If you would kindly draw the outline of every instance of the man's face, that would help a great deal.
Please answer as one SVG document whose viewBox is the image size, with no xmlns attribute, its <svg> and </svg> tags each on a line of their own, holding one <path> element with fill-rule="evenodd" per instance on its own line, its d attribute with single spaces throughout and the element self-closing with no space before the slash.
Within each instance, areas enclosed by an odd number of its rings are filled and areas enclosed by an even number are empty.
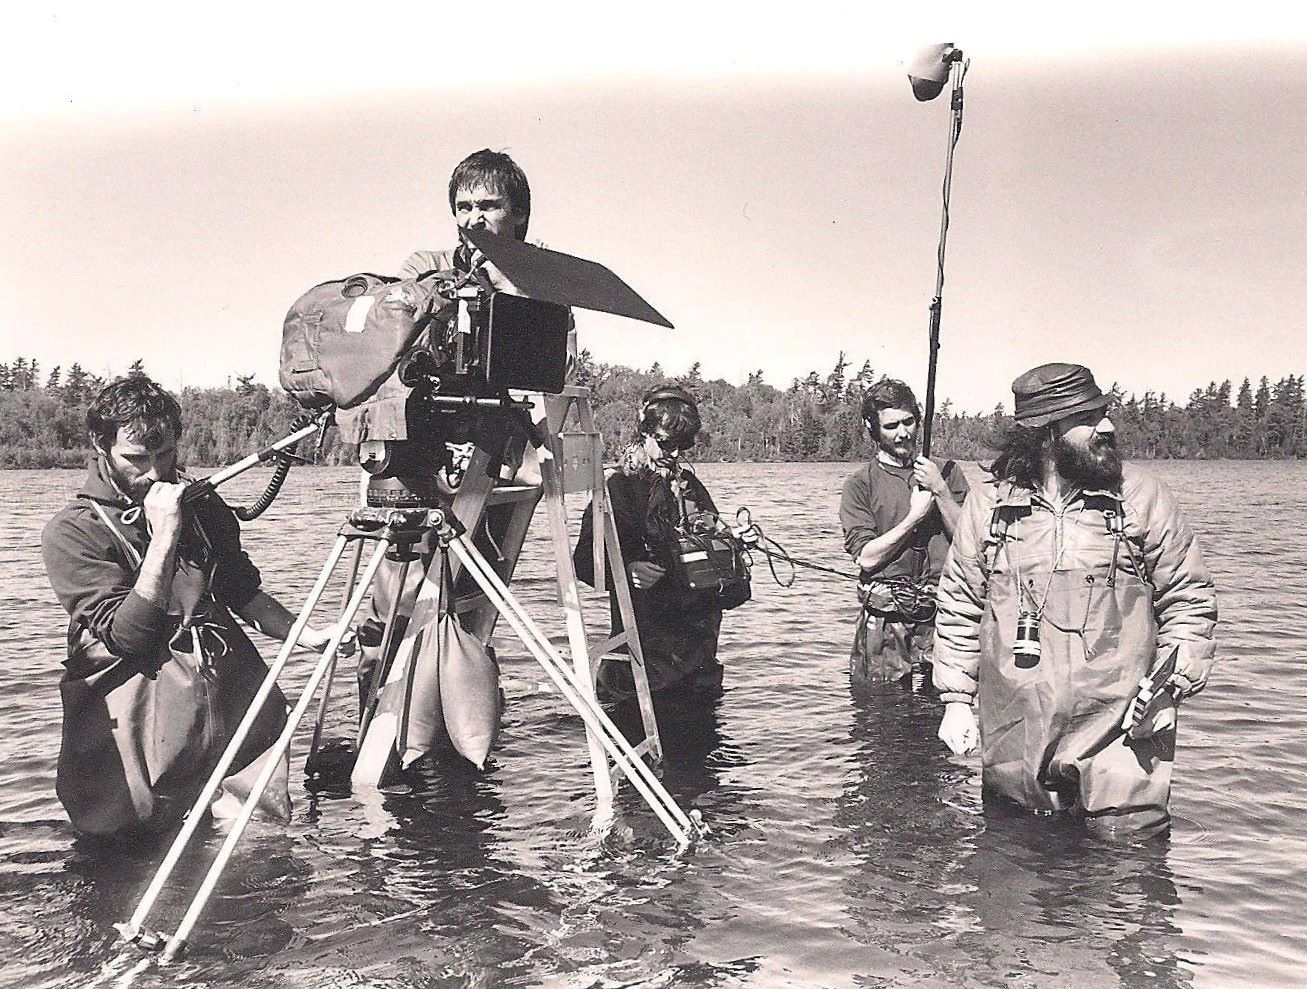
<svg viewBox="0 0 1307 989">
<path fill-rule="evenodd" d="M 665 430 L 658 429 L 654 433 L 645 435 L 643 439 L 644 450 L 652 463 L 658 467 L 668 469 L 674 468 L 679 462 L 681 455 L 693 445 L 692 441 L 684 445 L 676 439 L 669 438 Z"/>
<path fill-rule="evenodd" d="M 897 409 L 881 409 L 878 414 L 878 420 L 873 431 L 879 449 L 895 459 L 906 464 L 914 458 L 918 425 L 917 417 L 914 411 Z"/>
<path fill-rule="evenodd" d="M 454 216 L 459 229 L 484 229 L 496 234 L 515 236 L 524 217 L 514 211 L 507 196 L 500 192 L 494 192 L 479 184 L 456 191 L 453 206 Z"/>
<path fill-rule="evenodd" d="M 177 475 L 177 436 L 171 428 L 163 427 L 154 445 L 146 444 L 135 425 L 129 424 L 119 428 L 114 443 L 107 449 L 96 446 L 105 457 L 114 483 L 136 503 L 141 503 L 155 481 L 175 482 Z"/>
<path fill-rule="evenodd" d="M 1104 408 L 1090 410 L 1058 421 L 1052 425 L 1053 434 L 1052 447 L 1056 469 L 1063 478 L 1086 488 L 1114 488 L 1120 485 L 1122 478 L 1122 462 L 1116 446 L 1114 426 Z"/>
</svg>

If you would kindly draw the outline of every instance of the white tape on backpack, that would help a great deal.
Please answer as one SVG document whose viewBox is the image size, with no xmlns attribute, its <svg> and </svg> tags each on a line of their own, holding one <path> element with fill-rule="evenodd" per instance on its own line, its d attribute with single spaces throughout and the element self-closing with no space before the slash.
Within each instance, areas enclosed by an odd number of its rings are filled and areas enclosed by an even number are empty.
<svg viewBox="0 0 1307 989">
<path fill-rule="evenodd" d="M 344 329 L 346 333 L 360 333 L 364 332 L 367 316 L 376 300 L 374 296 L 368 295 L 361 295 L 354 300 L 347 313 Z"/>
</svg>

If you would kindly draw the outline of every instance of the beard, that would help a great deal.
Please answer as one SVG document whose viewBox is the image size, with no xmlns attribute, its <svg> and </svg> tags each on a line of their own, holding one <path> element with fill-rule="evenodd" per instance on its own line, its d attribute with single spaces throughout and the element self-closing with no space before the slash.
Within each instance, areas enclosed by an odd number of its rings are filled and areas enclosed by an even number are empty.
<svg viewBox="0 0 1307 989">
<path fill-rule="evenodd" d="M 1055 467 L 1062 478 L 1086 489 L 1119 489 L 1123 476 L 1122 462 L 1113 435 L 1096 435 L 1086 447 L 1075 446 L 1059 436 L 1053 439 L 1053 451 Z"/>
<path fill-rule="evenodd" d="M 878 436 L 877 443 L 880 451 L 900 463 L 909 464 L 914 460 L 916 441 L 914 437 L 899 443 Z"/>
</svg>

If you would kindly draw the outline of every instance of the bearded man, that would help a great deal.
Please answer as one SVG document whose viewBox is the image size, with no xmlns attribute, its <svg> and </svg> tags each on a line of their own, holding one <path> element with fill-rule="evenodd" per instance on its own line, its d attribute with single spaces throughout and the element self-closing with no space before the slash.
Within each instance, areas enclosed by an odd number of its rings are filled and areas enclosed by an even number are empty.
<svg viewBox="0 0 1307 989">
<path fill-rule="evenodd" d="M 1204 688 L 1213 663 L 1216 593 L 1189 525 L 1168 487 L 1147 472 L 1121 462 L 1105 395 L 1084 366 L 1058 363 L 1036 367 L 1014 381 L 1015 421 L 985 483 L 973 490 L 962 517 L 939 584 L 934 679 L 946 707 L 938 736 L 958 755 L 981 744 L 984 793 L 1038 812 L 1074 811 L 1100 830 L 1134 831 L 1166 825 L 1178 704 Z"/>
<path fill-rule="evenodd" d="M 168 392 L 142 374 L 111 381 L 87 409 L 88 436 L 94 451 L 84 489 L 43 529 L 42 553 L 53 590 L 70 615 L 65 666 L 60 685 L 64 720 L 55 787 L 75 829 L 88 835 L 125 835 L 171 828 L 188 812 L 216 765 L 269 670 L 233 615 L 278 641 L 287 638 L 296 618 L 262 588 L 260 573 L 242 548 L 238 518 L 216 493 L 185 505 L 186 482 L 177 463 L 183 424 L 180 406 Z M 216 818 L 234 818 L 286 723 L 286 700 L 274 686 L 208 811 Z M 290 813 L 285 755 L 259 805 L 267 815 L 283 819 Z M 307 648 L 325 649 L 336 629 L 307 626 L 298 641 Z M 354 649 L 350 635 L 342 654 Z"/>
</svg>

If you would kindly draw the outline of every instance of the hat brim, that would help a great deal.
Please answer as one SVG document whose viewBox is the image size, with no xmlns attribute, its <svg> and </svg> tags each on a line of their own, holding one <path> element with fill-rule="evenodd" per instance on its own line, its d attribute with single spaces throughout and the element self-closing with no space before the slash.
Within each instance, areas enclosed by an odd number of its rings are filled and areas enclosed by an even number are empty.
<svg viewBox="0 0 1307 989">
<path fill-rule="evenodd" d="M 1105 409 L 1110 405 L 1112 400 L 1110 395 L 1102 395 L 1096 398 L 1088 399 L 1065 408 L 1049 413 L 1040 414 L 1023 418 L 1017 417 L 1015 421 L 1017 425 L 1029 428 L 1039 428 L 1068 417 L 1097 408 Z"/>
</svg>

